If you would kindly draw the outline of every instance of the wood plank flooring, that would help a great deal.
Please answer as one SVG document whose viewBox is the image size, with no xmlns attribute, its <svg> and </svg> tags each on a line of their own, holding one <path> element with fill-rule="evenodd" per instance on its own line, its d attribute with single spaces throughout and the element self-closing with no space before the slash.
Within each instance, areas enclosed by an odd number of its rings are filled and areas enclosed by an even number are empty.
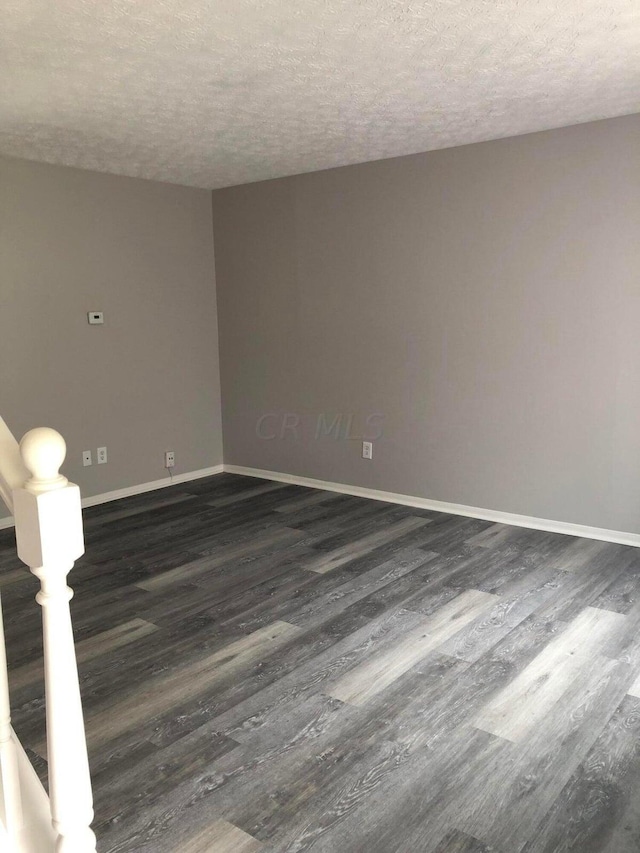
<svg viewBox="0 0 640 853">
<path fill-rule="evenodd" d="M 87 552 L 69 577 L 76 594 L 72 604 L 94 789 L 98 850 L 102 853 L 455 853 L 634 853 L 640 850 L 640 550 L 224 474 L 85 510 Z M 0 581 L 8 645 L 14 726 L 46 784 L 40 610 L 33 600 L 38 583 L 17 560 L 12 531 L 0 532 Z"/>
</svg>

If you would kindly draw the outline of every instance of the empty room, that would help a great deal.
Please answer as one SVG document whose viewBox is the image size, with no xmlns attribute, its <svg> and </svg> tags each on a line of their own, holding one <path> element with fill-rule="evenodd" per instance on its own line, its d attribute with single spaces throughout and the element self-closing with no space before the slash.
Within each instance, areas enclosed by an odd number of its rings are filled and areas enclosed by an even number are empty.
<svg viewBox="0 0 640 853">
<path fill-rule="evenodd" d="M 636 0 L 184 0 L 3 0 L 0 17 L 0 852 L 15 853 L 634 853 L 640 851 L 640 6 Z"/>
</svg>

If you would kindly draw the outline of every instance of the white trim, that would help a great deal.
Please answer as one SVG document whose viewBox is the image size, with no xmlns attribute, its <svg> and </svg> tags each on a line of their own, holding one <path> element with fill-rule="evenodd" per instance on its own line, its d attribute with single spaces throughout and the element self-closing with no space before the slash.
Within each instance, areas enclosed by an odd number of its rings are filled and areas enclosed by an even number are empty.
<svg viewBox="0 0 640 853">
<path fill-rule="evenodd" d="M 88 497 L 82 499 L 82 507 L 89 507 L 163 488 L 218 474 L 223 472 L 223 464 L 180 474 L 174 474 L 171 480 L 168 476 L 162 479 L 132 486 Z M 0 530 L 14 526 L 14 520 L 11 516 L 0 520 Z"/>
<path fill-rule="evenodd" d="M 613 530 L 527 516 L 506 512 L 463 505 L 346 484 L 331 482 L 295 475 L 228 464 L 224 464 L 224 471 L 231 473 L 298 485 L 430 510 L 475 518 L 516 526 L 599 540 L 636 547 L 640 547 L 640 534 Z"/>
<path fill-rule="evenodd" d="M 207 468 L 180 474 L 174 474 L 172 480 L 168 476 L 162 479 L 149 482 L 85 498 L 81 501 L 83 507 L 89 507 L 131 496 L 198 479 L 222 473 L 223 465 L 221 464 Z"/>
<path fill-rule="evenodd" d="M 169 486 L 214 475 L 223 471 L 236 474 L 298 485 L 414 507 L 487 520 L 516 526 L 640 547 L 640 534 L 606 529 L 521 515 L 500 511 L 450 503 L 413 496 L 322 480 L 290 474 L 235 465 L 226 464 L 175 475 L 172 480 L 166 478 L 121 489 L 82 499 L 82 507 L 88 507 L 155 490 Z M 12 516 L 0 520 L 0 530 L 15 526 Z"/>
</svg>

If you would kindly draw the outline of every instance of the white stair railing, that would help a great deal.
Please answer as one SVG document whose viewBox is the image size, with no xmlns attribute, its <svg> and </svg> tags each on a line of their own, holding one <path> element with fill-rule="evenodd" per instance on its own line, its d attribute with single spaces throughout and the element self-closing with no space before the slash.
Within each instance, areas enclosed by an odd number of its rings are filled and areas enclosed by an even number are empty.
<svg viewBox="0 0 640 853">
<path fill-rule="evenodd" d="M 2 606 L 0 598 L 0 779 L 2 786 L 2 806 L 5 832 L 10 839 L 15 839 L 21 831 L 23 824 L 22 796 L 20 779 L 18 749 L 11 725 L 10 701 Z M 28 477 L 28 473 L 23 464 L 18 445 L 13 435 L 0 417 L 0 496 L 9 510 L 13 513 L 13 490 L 22 486 Z"/>
<path fill-rule="evenodd" d="M 50 815 L 56 838 L 55 853 L 95 853 L 96 841 L 90 826 L 93 816 L 92 795 L 78 675 L 69 603 L 73 594 L 65 580 L 76 559 L 84 552 L 83 530 L 79 489 L 58 472 L 67 452 L 64 440 L 55 430 L 44 428 L 33 429 L 22 438 L 19 449 L 5 423 L 0 417 L 0 494 L 14 514 L 18 555 L 40 581 L 41 588 L 35 600 L 42 606 Z M 20 841 L 21 811 L 27 812 L 23 791 L 15 786 L 22 781 L 22 774 L 12 771 L 10 759 L 5 766 L 10 777 L 8 788 L 4 788 L 5 829 L 12 840 Z M 8 690 L 6 686 L 6 661 L 3 644 L 0 655 L 0 745 L 4 735 L 14 736 L 8 718 Z M 32 850 L 17 843 L 16 850 Z M 12 799 L 17 789 L 17 803 Z"/>
<path fill-rule="evenodd" d="M 12 494 L 13 490 L 22 487 L 28 478 L 29 474 L 22 461 L 18 443 L 2 418 L 0 416 L 0 496 L 9 510 L 13 515 L 13 499 Z"/>
<path fill-rule="evenodd" d="M 9 838 L 16 837 L 23 827 L 22 798 L 20 780 L 18 751 L 11 724 L 10 704 L 6 652 L 5 646 L 2 607 L 0 601 L 0 779 L 2 784 L 4 821 L 6 831 Z"/>
</svg>

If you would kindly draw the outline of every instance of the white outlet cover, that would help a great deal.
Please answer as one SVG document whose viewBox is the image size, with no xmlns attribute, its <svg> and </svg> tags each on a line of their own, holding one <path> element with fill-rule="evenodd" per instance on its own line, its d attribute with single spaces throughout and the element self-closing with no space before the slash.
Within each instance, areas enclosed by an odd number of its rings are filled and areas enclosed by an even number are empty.
<svg viewBox="0 0 640 853">
<path fill-rule="evenodd" d="M 108 459 L 107 454 L 107 447 L 98 447 L 97 450 L 97 464 L 106 464 Z"/>
<path fill-rule="evenodd" d="M 87 467 L 92 465 L 92 454 L 90 450 L 86 450 L 88 451 L 83 451 L 82 458 L 83 462 L 83 466 Z"/>
</svg>

